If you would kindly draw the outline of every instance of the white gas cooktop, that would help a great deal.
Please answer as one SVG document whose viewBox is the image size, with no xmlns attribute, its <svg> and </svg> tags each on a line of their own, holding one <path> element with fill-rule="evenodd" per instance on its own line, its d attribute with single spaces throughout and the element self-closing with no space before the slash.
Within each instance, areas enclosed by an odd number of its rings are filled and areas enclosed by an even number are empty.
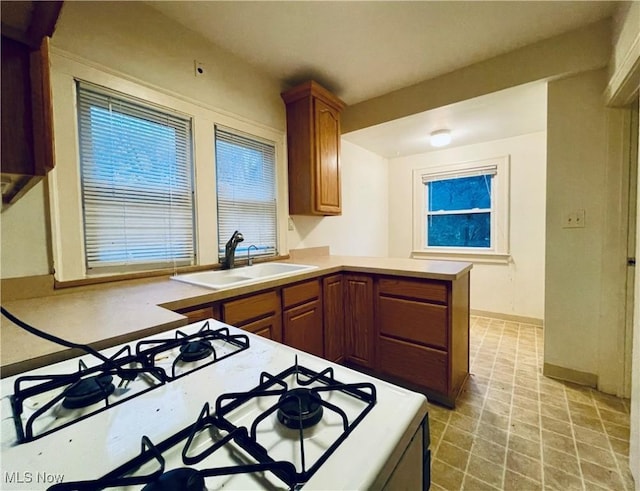
<svg viewBox="0 0 640 491">
<path fill-rule="evenodd" d="M 10 401 L 16 379 L 25 375 L 34 376 L 70 373 L 78 369 L 79 359 L 70 360 L 1 380 L 2 456 L 2 489 L 32 490 L 47 489 L 54 484 L 97 480 L 138 457 L 149 442 L 157 447 L 173 438 L 179 441 L 163 450 L 164 472 L 184 468 L 208 469 L 256 464 L 254 457 L 234 441 L 208 455 L 205 450 L 229 435 L 229 429 L 214 425 L 217 409 L 233 427 L 245 428 L 276 462 L 288 461 L 299 474 L 321 462 L 303 485 L 304 489 L 367 489 L 377 479 L 402 440 L 415 433 L 426 416 L 426 398 L 421 395 L 213 320 L 182 327 L 180 333 L 191 335 L 203 329 L 228 329 L 229 334 L 250 341 L 247 349 L 216 339 L 214 345 L 219 361 L 207 365 L 207 358 L 193 362 L 201 368 L 187 374 L 182 362 L 174 363 L 170 350 L 155 355 L 155 365 L 173 375 L 161 383 L 147 373 L 121 384 L 114 376 L 112 400 L 106 408 L 104 400 L 80 409 L 66 408 L 60 399 L 32 424 L 34 440 L 21 443 Z M 297 388 L 312 391 L 311 406 L 322 405 L 322 414 L 318 422 L 304 429 L 294 423 L 292 429 L 286 426 L 274 406 L 282 396 L 282 382 L 272 382 L 272 377 L 283 372 L 287 389 Z M 206 489 L 285 489 L 291 487 L 269 469 L 262 472 L 204 477 Z M 39 396 L 25 401 L 21 424 L 50 400 Z M 127 476 L 143 476 L 157 471 L 160 465 L 157 459 L 147 459 Z M 347 426 L 350 432 L 327 457 L 325 452 L 340 436 Z M 326 386 L 337 383 L 350 384 L 347 391 L 328 391 Z M 257 389 L 267 393 L 261 399 L 237 394 Z M 146 339 L 172 339 L 177 335 L 172 331 Z M 94 357 L 83 356 L 84 364 L 90 367 L 98 363 Z M 69 423 L 72 412 L 86 416 L 78 422 Z M 143 484 L 117 486 L 117 489 L 143 489 Z M 101 352 L 112 357 L 122 346 Z M 185 465 L 184 454 L 193 460 L 198 464 Z M 295 406 L 302 404 L 296 396 L 288 400 Z M 306 371 L 322 374 L 315 381 Z M 190 432 L 192 437 L 187 450 L 183 451 Z M 135 353 L 136 343 L 129 347 Z"/>
</svg>

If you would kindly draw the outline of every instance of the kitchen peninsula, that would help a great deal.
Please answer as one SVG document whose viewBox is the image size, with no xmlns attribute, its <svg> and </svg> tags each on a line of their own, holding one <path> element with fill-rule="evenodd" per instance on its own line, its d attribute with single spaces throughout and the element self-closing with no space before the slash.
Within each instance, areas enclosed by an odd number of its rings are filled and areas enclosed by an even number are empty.
<svg viewBox="0 0 640 491">
<path fill-rule="evenodd" d="M 62 338 L 101 349 L 185 325 L 199 318 L 212 317 L 336 361 L 419 388 L 446 405 L 453 406 L 457 395 L 469 371 L 469 281 L 470 263 L 392 258 L 325 256 L 311 256 L 288 261 L 317 267 L 295 275 L 222 290 L 212 290 L 175 281 L 164 277 L 71 288 L 67 292 L 1 302 L 4 308 L 29 324 Z M 3 317 L 1 327 L 2 377 L 8 376 L 79 355 L 79 351 L 61 347 L 23 331 Z M 233 316 L 238 312 L 249 312 L 243 320 Z"/>
</svg>

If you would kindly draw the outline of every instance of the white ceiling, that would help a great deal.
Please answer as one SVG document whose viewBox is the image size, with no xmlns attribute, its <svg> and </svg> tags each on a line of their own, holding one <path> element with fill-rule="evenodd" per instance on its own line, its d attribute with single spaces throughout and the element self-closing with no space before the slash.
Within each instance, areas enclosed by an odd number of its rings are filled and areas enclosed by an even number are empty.
<svg viewBox="0 0 640 491">
<path fill-rule="evenodd" d="M 430 132 L 446 128 L 451 131 L 452 141 L 448 148 L 501 139 L 544 130 L 546 129 L 547 83 L 532 83 L 494 93 L 399 119 L 342 135 L 347 140 L 386 158 L 417 154 L 437 150 L 429 141 Z"/>
<path fill-rule="evenodd" d="M 147 1 L 152 7 L 261 69 L 280 81 L 283 90 L 304 80 L 314 79 L 336 94 L 349 105 L 393 91 L 599 20 L 612 15 L 620 3 L 605 1 L 234 1 Z M 454 145 L 514 135 L 500 135 L 501 129 L 520 134 L 539 125 L 541 113 L 521 118 L 523 111 L 514 111 L 516 93 L 538 102 L 542 89 L 527 87 L 480 98 L 450 106 L 350 134 L 347 139 L 386 157 L 432 150 L 419 141 L 434 126 L 446 126 L 454 130 Z"/>
</svg>

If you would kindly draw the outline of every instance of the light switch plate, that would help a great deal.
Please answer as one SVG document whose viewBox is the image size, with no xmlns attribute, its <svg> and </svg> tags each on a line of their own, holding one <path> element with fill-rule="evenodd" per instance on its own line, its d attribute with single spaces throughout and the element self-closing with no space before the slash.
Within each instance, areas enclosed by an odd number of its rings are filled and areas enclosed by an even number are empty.
<svg viewBox="0 0 640 491">
<path fill-rule="evenodd" d="M 562 228 L 585 228 L 585 209 L 577 209 L 563 213 Z"/>
</svg>

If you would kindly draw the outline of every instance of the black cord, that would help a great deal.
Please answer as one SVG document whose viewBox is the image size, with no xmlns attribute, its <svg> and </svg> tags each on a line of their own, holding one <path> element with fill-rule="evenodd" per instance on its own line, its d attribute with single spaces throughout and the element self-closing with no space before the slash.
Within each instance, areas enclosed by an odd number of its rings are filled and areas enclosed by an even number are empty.
<svg viewBox="0 0 640 491">
<path fill-rule="evenodd" d="M 74 348 L 82 350 L 98 358 L 113 368 L 120 370 L 118 366 L 111 360 L 100 353 L 91 347 L 87 345 L 70 342 L 58 337 L 40 330 L 30 325 L 19 319 L 9 312 L 3 307 L 0 306 L 0 310 L 3 315 L 18 326 L 32 334 L 57 344 L 71 348 Z"/>
</svg>

